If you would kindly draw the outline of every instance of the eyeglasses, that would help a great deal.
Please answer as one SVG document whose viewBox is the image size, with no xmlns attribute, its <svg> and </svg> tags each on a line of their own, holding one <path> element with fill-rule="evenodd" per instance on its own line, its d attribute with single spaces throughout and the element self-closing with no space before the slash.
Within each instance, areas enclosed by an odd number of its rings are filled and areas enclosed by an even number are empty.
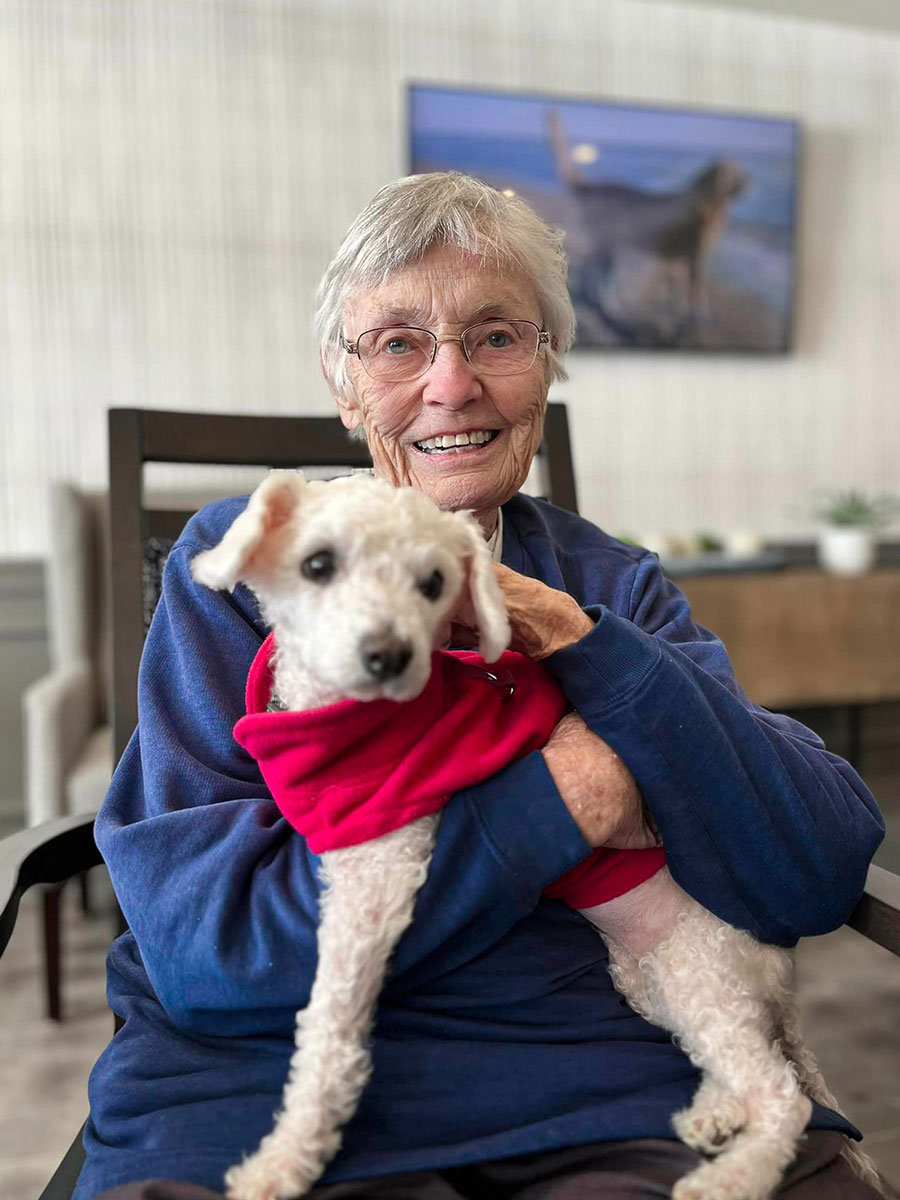
<svg viewBox="0 0 900 1200">
<path fill-rule="evenodd" d="M 412 380 L 426 373 L 434 362 L 438 346 L 447 342 L 459 342 L 466 359 L 478 373 L 486 375 L 513 375 L 527 371 L 535 361 L 540 345 L 551 344 L 551 335 L 531 321 L 495 319 L 470 326 L 458 337 L 438 338 L 429 330 L 406 326 L 380 328 L 364 331 L 353 343 L 341 336 L 341 344 L 347 353 L 357 355 L 366 373 L 372 378 L 395 382 Z"/>
</svg>

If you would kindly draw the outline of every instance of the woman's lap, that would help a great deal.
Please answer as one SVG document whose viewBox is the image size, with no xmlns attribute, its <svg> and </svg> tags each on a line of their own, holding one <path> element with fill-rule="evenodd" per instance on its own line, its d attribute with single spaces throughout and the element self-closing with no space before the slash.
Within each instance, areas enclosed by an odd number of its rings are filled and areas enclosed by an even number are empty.
<svg viewBox="0 0 900 1200">
<path fill-rule="evenodd" d="M 399 1175 L 320 1186 L 308 1193 L 308 1200 L 653 1200 L 670 1197 L 672 1184 L 700 1161 L 696 1153 L 674 1140 L 640 1139 L 587 1145 L 441 1171 Z M 855 1177 L 840 1153 L 844 1135 L 826 1130 L 810 1133 L 777 1195 L 788 1200 L 876 1200 L 878 1193 Z M 221 1200 L 221 1194 L 190 1184 L 156 1180 L 124 1185 L 103 1193 L 97 1200 Z"/>
</svg>

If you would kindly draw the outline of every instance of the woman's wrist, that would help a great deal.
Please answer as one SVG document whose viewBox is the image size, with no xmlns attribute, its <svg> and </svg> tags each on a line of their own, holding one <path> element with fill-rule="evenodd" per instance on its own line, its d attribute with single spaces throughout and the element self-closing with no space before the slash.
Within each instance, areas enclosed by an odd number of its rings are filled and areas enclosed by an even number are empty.
<svg viewBox="0 0 900 1200">
<path fill-rule="evenodd" d="M 554 625 L 546 645 L 536 658 L 542 659 L 577 643 L 593 629 L 594 623 L 572 597 L 562 594 L 570 603 L 559 615 L 558 623 Z"/>
<path fill-rule="evenodd" d="M 649 827 L 639 788 L 626 764 L 610 746 L 588 728 L 577 714 L 571 713 L 562 718 L 542 751 L 549 772 L 566 807 L 588 844 L 593 848 L 603 845 L 631 849 L 647 848 L 659 843 L 654 831 Z"/>
</svg>

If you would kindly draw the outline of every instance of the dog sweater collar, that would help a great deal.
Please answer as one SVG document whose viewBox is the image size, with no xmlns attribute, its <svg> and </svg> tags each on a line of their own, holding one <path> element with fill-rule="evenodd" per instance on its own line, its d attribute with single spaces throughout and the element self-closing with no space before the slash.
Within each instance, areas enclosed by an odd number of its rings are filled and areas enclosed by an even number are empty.
<svg viewBox="0 0 900 1200">
<path fill-rule="evenodd" d="M 251 667 L 246 690 L 247 715 L 236 723 L 234 737 L 258 762 L 275 801 L 291 825 L 305 836 L 313 853 L 359 844 L 442 808 L 451 794 L 486 778 L 514 760 L 542 747 L 568 705 L 553 677 L 532 661 L 509 650 L 490 668 L 474 651 L 435 652 L 429 682 L 419 697 L 404 703 L 381 699 L 365 702 L 350 700 L 304 712 L 266 711 L 272 692 L 273 634 L 264 642 Z"/>
</svg>

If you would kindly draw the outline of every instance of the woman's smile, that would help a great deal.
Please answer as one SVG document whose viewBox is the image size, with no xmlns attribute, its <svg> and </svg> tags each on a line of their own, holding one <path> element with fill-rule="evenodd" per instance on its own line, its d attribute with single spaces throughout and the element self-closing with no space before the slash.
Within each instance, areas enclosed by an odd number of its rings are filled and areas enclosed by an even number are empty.
<svg viewBox="0 0 900 1200">
<path fill-rule="evenodd" d="M 474 454 L 485 449 L 497 439 L 501 431 L 495 430 L 474 429 L 457 433 L 445 433 L 414 441 L 414 448 L 431 457 L 456 456 L 466 453 Z"/>
<path fill-rule="evenodd" d="M 491 267 L 453 247 L 436 246 L 420 261 L 394 272 L 379 286 L 356 294 L 346 308 L 344 322 L 347 341 L 387 324 L 399 336 L 404 328 L 432 331 L 439 340 L 430 366 L 414 379 L 393 381 L 369 376 L 357 357 L 347 366 L 354 394 L 350 400 L 337 399 L 345 425 L 364 429 L 377 474 L 395 484 L 420 488 L 442 508 L 473 510 L 485 530 L 494 528 L 498 508 L 520 490 L 541 441 L 549 377 L 543 353 L 526 370 L 508 374 L 485 373 L 469 360 L 458 340 L 461 333 L 479 322 L 501 320 L 530 322 L 537 331 L 541 317 L 535 286 L 524 273 Z"/>
</svg>

